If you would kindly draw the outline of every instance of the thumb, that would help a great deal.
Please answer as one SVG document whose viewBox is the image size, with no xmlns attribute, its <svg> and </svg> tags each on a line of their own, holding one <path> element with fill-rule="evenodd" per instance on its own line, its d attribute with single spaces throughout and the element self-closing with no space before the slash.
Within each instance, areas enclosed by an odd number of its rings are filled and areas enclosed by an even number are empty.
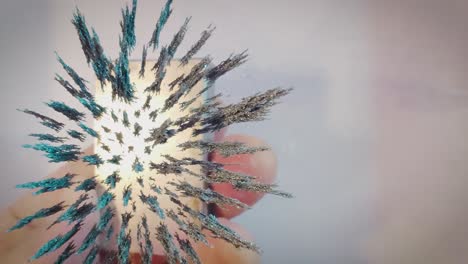
<svg viewBox="0 0 468 264">
<path fill-rule="evenodd" d="M 22 196 L 6 208 L 0 211 L 0 254 L 2 257 L 2 263 L 27 263 L 30 258 L 34 255 L 41 246 L 51 239 L 70 230 L 71 226 L 66 223 L 60 223 L 51 227 L 48 231 L 47 229 L 58 216 L 60 213 L 44 218 L 37 219 L 28 224 L 20 229 L 15 230 L 11 232 L 5 232 L 10 228 L 16 224 L 22 218 L 32 215 L 40 209 L 50 207 L 62 201 L 67 205 L 74 203 L 80 194 L 68 188 L 42 194 L 37 196 L 32 195 L 32 191 Z M 68 163 L 46 177 L 51 178 L 63 177 L 67 173 L 75 173 L 78 175 L 72 179 L 76 181 L 92 177 L 94 172 L 93 167 L 89 166 L 82 162 Z M 82 239 L 80 237 L 85 235 L 90 228 L 90 223 L 94 221 L 85 221 L 81 229 L 70 241 L 75 241 L 76 246 Z M 61 252 L 63 250 L 58 250 L 37 260 L 35 263 L 53 263 Z M 85 153 L 92 152 L 92 148 L 87 148 Z M 93 214 L 88 217 L 95 217 Z M 68 243 L 63 246 L 64 249 Z"/>
</svg>

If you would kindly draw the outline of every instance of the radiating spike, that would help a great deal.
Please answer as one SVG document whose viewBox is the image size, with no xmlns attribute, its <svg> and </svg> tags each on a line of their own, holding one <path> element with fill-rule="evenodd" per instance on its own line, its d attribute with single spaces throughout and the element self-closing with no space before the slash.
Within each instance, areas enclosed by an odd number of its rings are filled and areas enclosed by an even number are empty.
<svg viewBox="0 0 468 264">
<path fill-rule="evenodd" d="M 240 103 L 230 105 L 223 107 L 219 107 L 201 121 L 202 128 L 194 130 L 194 135 L 197 135 L 205 133 L 213 132 L 232 124 L 253 121 L 262 121 L 271 107 L 277 103 L 276 100 L 283 96 L 287 95 L 292 89 L 285 89 L 275 88 L 259 94 L 242 99 Z"/>
<path fill-rule="evenodd" d="M 143 127 L 136 122 L 135 124 L 134 122 L 134 130 L 133 135 L 135 136 L 139 136 L 141 131 L 142 131 Z"/>
<path fill-rule="evenodd" d="M 93 264 L 96 259 L 96 258 L 98 254 L 99 247 L 96 245 L 92 247 L 92 248 L 88 253 L 88 254 L 85 259 L 83 263 L 84 264 Z"/>
<path fill-rule="evenodd" d="M 112 164 L 119 165 L 120 165 L 120 162 L 122 159 L 120 155 L 113 155 L 111 159 L 107 160 L 107 162 Z"/>
<path fill-rule="evenodd" d="M 97 185 L 97 183 L 95 177 L 91 178 L 90 178 L 83 181 L 75 188 L 75 191 L 83 191 L 87 192 L 95 189 Z"/>
<path fill-rule="evenodd" d="M 87 126 L 83 123 L 80 123 L 79 125 L 83 130 L 84 131 L 91 136 L 96 138 L 100 138 L 99 134 L 93 129 Z"/>
<path fill-rule="evenodd" d="M 108 207 L 107 207 L 105 212 L 100 216 L 99 222 L 94 225 L 83 240 L 81 245 L 77 253 L 80 254 L 82 253 L 90 247 L 95 244 L 96 240 L 101 233 L 103 232 L 110 222 L 114 215 L 113 211 Z"/>
<path fill-rule="evenodd" d="M 84 53 L 88 63 L 92 62 L 92 66 L 94 71 L 97 78 L 103 87 L 105 80 L 109 79 L 110 70 L 110 60 L 105 56 L 98 36 L 94 29 L 92 29 L 92 35 L 90 34 L 84 17 L 77 8 L 74 15 L 72 22 L 78 34 L 81 43 L 82 49 Z"/>
<path fill-rule="evenodd" d="M 84 141 L 86 137 L 84 134 L 78 131 L 74 130 L 68 130 L 67 132 L 69 136 L 71 136 L 73 138 L 77 139 L 82 142 L 84 142 Z"/>
<path fill-rule="evenodd" d="M 173 1 L 174 0 L 167 0 L 166 4 L 162 10 L 151 39 L 149 43 L 149 46 L 153 46 L 153 50 L 157 48 L 158 48 L 159 44 L 160 35 L 163 28 L 170 16 L 172 12 L 171 5 Z"/>
<path fill-rule="evenodd" d="M 240 142 L 210 142 L 198 140 L 199 141 L 188 141 L 178 145 L 182 150 L 193 149 L 197 149 L 201 150 L 204 154 L 210 153 L 215 151 L 225 157 L 242 154 L 252 154 L 257 152 L 270 150 L 268 147 L 247 147 L 244 143 Z"/>
<path fill-rule="evenodd" d="M 41 209 L 32 215 L 26 217 L 19 220 L 18 221 L 14 226 L 8 229 L 8 233 L 14 230 L 19 229 L 23 227 L 31 222 L 36 219 L 44 218 L 55 214 L 63 210 L 64 208 L 64 203 L 63 201 L 51 207 Z"/>
<path fill-rule="evenodd" d="M 177 50 L 184 38 L 188 28 L 188 23 L 190 22 L 191 18 L 191 17 L 187 18 L 186 18 L 184 23 L 179 30 L 174 36 L 169 46 L 168 47 L 169 63 L 175 55 Z"/>
<path fill-rule="evenodd" d="M 40 141 L 47 141 L 55 143 L 62 143 L 68 138 L 64 137 L 59 137 L 49 134 L 30 134 L 29 136 L 35 137 Z"/>
<path fill-rule="evenodd" d="M 192 246 L 189 240 L 184 240 L 179 237 L 177 233 L 176 234 L 175 236 L 179 244 L 181 249 L 191 260 L 193 264 L 201 264 L 201 261 L 197 253 L 193 247 Z"/>
<path fill-rule="evenodd" d="M 106 207 L 111 201 L 115 199 L 115 195 L 109 190 L 106 190 L 102 195 L 98 197 L 97 208 L 98 209 L 102 209 Z"/>
<path fill-rule="evenodd" d="M 189 60 L 200 50 L 211 36 L 213 32 L 216 28 L 215 27 L 211 28 L 209 25 L 208 29 L 204 30 L 201 35 L 200 39 L 194 44 L 186 54 L 182 57 L 180 65 L 181 66 L 188 64 Z"/>
<path fill-rule="evenodd" d="M 156 196 L 148 195 L 146 195 L 142 192 L 140 192 L 139 198 L 143 203 L 148 205 L 149 207 L 148 209 L 152 211 L 153 212 L 157 213 L 160 219 L 165 219 L 165 215 L 164 212 L 160 206 Z"/>
<path fill-rule="evenodd" d="M 213 82 L 226 73 L 246 62 L 246 59 L 248 56 L 245 50 L 244 52 L 240 53 L 241 54 L 232 55 L 227 59 L 222 62 L 208 71 L 206 77 L 209 82 Z"/>
<path fill-rule="evenodd" d="M 41 189 L 32 194 L 36 195 L 48 192 L 50 192 L 65 188 L 68 188 L 75 183 L 71 181 L 76 175 L 76 174 L 67 173 L 63 177 L 59 178 L 50 178 L 43 180 L 35 182 L 30 182 L 16 185 L 16 188 L 21 188 L 34 189 L 39 188 Z"/>
<path fill-rule="evenodd" d="M 166 65 L 169 63 L 170 59 L 169 53 L 167 47 L 163 47 L 160 52 L 159 58 L 151 70 L 155 70 L 155 81 L 149 86 L 145 89 L 145 92 L 156 94 L 159 94 L 161 87 L 162 82 L 165 77 L 166 73 Z"/>
<path fill-rule="evenodd" d="M 198 198 L 199 199 L 207 204 L 213 203 L 220 206 L 227 205 L 232 206 L 243 209 L 249 209 L 250 207 L 236 199 L 225 196 L 221 194 L 210 189 L 206 189 L 195 187 L 187 182 L 183 182 L 179 183 L 170 182 L 169 184 L 175 186 L 178 191 L 181 191 L 182 195 L 190 197 Z"/>
<path fill-rule="evenodd" d="M 118 120 L 119 120 L 114 111 L 115 110 L 111 110 L 111 116 L 114 122 L 118 122 Z"/>
<path fill-rule="evenodd" d="M 62 264 L 68 259 L 76 252 L 75 247 L 75 245 L 73 241 L 69 243 L 63 252 L 62 252 L 54 263 L 55 264 Z"/>
<path fill-rule="evenodd" d="M 130 125 L 129 119 L 127 111 L 124 110 L 123 112 L 123 116 L 122 123 L 124 126 L 125 127 L 127 127 L 127 129 Z"/>
<path fill-rule="evenodd" d="M 137 5 L 137 0 L 133 0 L 132 2 L 132 6 L 131 13 L 128 6 L 127 5 L 125 9 L 122 9 L 122 16 L 123 18 L 120 24 L 121 26 L 122 32 L 122 36 L 121 45 L 127 47 L 128 51 L 130 52 L 134 48 L 136 43 L 135 28 L 135 21 Z"/>
<path fill-rule="evenodd" d="M 54 130 L 57 132 L 61 130 L 65 125 L 66 124 L 57 121 L 53 119 L 38 113 L 37 112 L 26 109 L 22 110 L 18 109 L 18 111 L 21 111 L 27 114 L 33 115 L 35 117 L 41 120 L 42 121 L 41 124 Z"/>
<path fill-rule="evenodd" d="M 89 99 L 93 99 L 93 95 L 90 92 L 86 85 L 86 80 L 85 80 L 78 75 L 70 66 L 66 64 L 60 56 L 56 53 L 56 55 L 57 59 L 62 66 L 63 68 L 73 80 L 76 85 L 80 88 L 81 93 L 81 97 L 83 97 Z"/>
<path fill-rule="evenodd" d="M 104 183 L 109 186 L 109 188 L 113 189 L 115 188 L 117 183 L 121 180 L 121 177 L 119 175 L 119 171 L 114 171 L 113 173 L 106 177 Z"/>
<path fill-rule="evenodd" d="M 166 225 L 162 223 L 161 222 L 157 228 L 157 237 L 166 253 L 167 261 L 171 264 L 176 264 L 181 261 L 181 256 L 179 250 L 174 243 L 173 238 Z"/>
<path fill-rule="evenodd" d="M 129 185 L 125 187 L 123 193 L 123 205 L 126 206 L 127 206 L 130 200 L 131 200 L 132 190 L 131 185 Z"/>
<path fill-rule="evenodd" d="M 46 243 L 35 253 L 31 259 L 35 260 L 41 257 L 42 256 L 52 252 L 58 249 L 73 237 L 80 229 L 83 223 L 79 222 L 74 225 L 72 229 L 65 234 L 63 235 L 59 235 L 54 238 L 50 240 Z"/>
<path fill-rule="evenodd" d="M 120 229 L 120 231 L 117 238 L 118 252 L 119 263 L 124 264 L 130 264 L 130 259 L 129 252 L 132 240 L 131 241 L 130 230 L 127 233 L 128 225 L 130 220 L 133 216 L 129 213 L 125 213 L 121 215 L 122 217 L 122 221 Z"/>
<path fill-rule="evenodd" d="M 140 78 L 144 78 L 146 64 L 147 52 L 147 46 L 145 45 L 143 45 L 142 58 L 141 63 L 141 67 L 139 72 L 139 76 Z"/>
<path fill-rule="evenodd" d="M 68 118 L 73 121 L 78 121 L 76 122 L 82 121 L 85 116 L 84 113 L 82 113 L 75 109 L 66 105 L 65 103 L 56 101 L 52 101 L 48 103 L 46 103 L 46 104 L 53 109 L 58 112 L 62 114 Z"/>
<path fill-rule="evenodd" d="M 92 154 L 94 155 L 87 155 L 82 158 L 82 160 L 90 165 L 94 165 L 98 167 L 103 164 L 104 164 L 104 162 L 100 156 L 96 154 Z"/>
<path fill-rule="evenodd" d="M 153 143 L 153 147 L 159 144 L 162 144 L 167 142 L 167 140 L 175 135 L 175 131 L 176 130 L 168 128 L 172 125 L 172 120 L 168 119 L 165 121 L 157 128 L 152 129 L 149 137 L 145 139 L 145 142 L 151 142 Z"/>
<path fill-rule="evenodd" d="M 23 147 L 45 152 L 45 157 L 49 158 L 49 162 L 55 163 L 69 161 L 75 161 L 79 159 L 79 155 L 82 153 L 77 145 L 73 145 L 65 144 L 58 146 L 53 146 L 48 144 L 42 143 L 37 143 L 39 144 L 29 145 L 30 144 L 23 145 Z"/>
<path fill-rule="evenodd" d="M 132 170 L 137 173 L 140 173 L 144 171 L 144 167 L 142 163 L 140 162 L 138 157 L 136 157 L 132 166 Z"/>
<path fill-rule="evenodd" d="M 63 222 L 68 222 L 68 224 L 81 221 L 94 211 L 95 207 L 95 204 L 88 202 L 84 202 L 90 197 L 86 194 L 82 194 L 72 205 L 68 207 L 68 209 L 64 211 L 64 213 L 57 218 L 48 228 L 49 229 L 56 224 Z"/>
</svg>

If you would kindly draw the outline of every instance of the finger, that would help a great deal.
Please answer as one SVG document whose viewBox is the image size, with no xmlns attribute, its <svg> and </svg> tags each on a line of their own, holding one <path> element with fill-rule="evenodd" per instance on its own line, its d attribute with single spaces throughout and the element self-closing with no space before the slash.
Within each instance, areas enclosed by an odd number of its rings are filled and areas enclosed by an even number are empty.
<svg viewBox="0 0 468 264">
<path fill-rule="evenodd" d="M 75 201 L 79 194 L 73 191 L 73 188 L 68 188 L 64 189 L 61 189 L 51 192 L 44 193 L 39 195 L 32 195 L 33 191 L 29 191 L 18 199 L 7 208 L 10 214 L 16 217 L 22 217 L 34 212 L 41 208 L 48 207 L 61 201 L 65 200 L 65 203 L 69 204 Z M 93 167 L 87 165 L 82 162 L 76 162 L 74 163 L 69 163 L 61 167 L 46 177 L 49 178 L 63 177 L 67 173 L 76 173 L 77 175 L 72 181 L 77 181 L 92 177 L 94 171 Z M 28 225 L 31 227 L 39 225 L 40 219 Z"/>
<path fill-rule="evenodd" d="M 209 231 L 205 230 L 204 233 L 211 247 L 209 247 L 201 242 L 194 244 L 194 248 L 203 264 L 217 264 L 221 263 L 226 264 L 234 264 L 246 263 L 253 264 L 260 263 L 260 256 L 255 252 L 247 249 L 237 248 L 227 241 L 217 238 L 210 237 L 212 235 Z M 242 239 L 249 241 L 253 241 L 252 236 L 244 229 L 239 225 L 225 218 L 219 218 L 218 221 L 222 224 L 233 230 L 240 235 Z M 164 256 L 153 255 L 152 260 L 152 264 L 163 264 L 167 263 L 167 258 Z M 135 254 L 131 254 L 131 263 L 141 264 L 141 255 L 137 253 Z"/>
<path fill-rule="evenodd" d="M 70 227 L 67 223 L 57 225 L 47 230 L 45 229 L 56 219 L 56 215 L 35 220 L 22 228 L 8 233 L 6 231 L 17 223 L 17 221 L 36 212 L 40 209 L 50 207 L 62 201 L 65 205 L 69 205 L 76 201 L 80 194 L 69 188 L 46 193 L 39 195 L 33 195 L 31 191 L 23 195 L 5 209 L 0 212 L 0 251 L 2 255 L 7 254 L 12 261 L 6 263 L 24 263 L 46 242 L 59 234 L 69 231 Z M 67 173 L 76 173 L 77 175 L 72 181 L 77 181 L 92 177 L 94 172 L 93 167 L 87 165 L 82 162 L 75 162 L 66 164 L 46 177 L 62 177 Z M 37 263 L 49 263 L 54 261 L 47 262 L 47 258 L 56 257 L 57 253 L 42 259 Z M 75 238 L 76 240 L 79 234 L 86 230 L 87 224 L 85 224 Z M 84 153 L 92 153 L 92 148 L 87 148 Z"/>
<path fill-rule="evenodd" d="M 195 244 L 195 248 L 200 257 L 202 263 L 207 264 L 213 264 L 217 263 L 230 264 L 247 263 L 251 264 L 260 263 L 260 256 L 255 252 L 247 249 L 237 248 L 230 243 L 221 239 L 211 237 L 207 230 L 205 235 L 212 246 L 211 248 L 200 242 Z M 224 225 L 237 232 L 243 239 L 248 241 L 252 241 L 253 239 L 249 233 L 239 225 L 227 219 L 223 218 L 218 218 L 219 222 Z"/>
<path fill-rule="evenodd" d="M 259 183 L 272 184 L 276 177 L 277 163 L 275 154 L 271 150 L 255 152 L 254 154 L 244 154 L 225 157 L 216 152 L 211 155 L 211 161 L 219 163 L 225 164 L 224 168 L 230 171 L 242 173 L 249 175 L 254 176 Z M 254 205 L 259 200 L 265 195 L 261 193 L 245 191 L 240 191 L 233 188 L 231 184 L 225 183 L 220 184 L 213 184 L 212 186 L 213 190 L 226 196 L 234 198 L 250 206 Z M 265 142 L 257 138 L 244 135 L 231 135 L 224 138 L 220 141 L 238 142 L 244 143 L 250 147 L 268 146 Z M 212 205 L 213 213 L 220 217 L 228 218 L 229 219 L 242 213 L 245 210 L 234 207 L 228 206 L 221 207 L 217 205 Z"/>
<path fill-rule="evenodd" d="M 9 247 L 6 251 L 2 250 L 0 254 L 2 257 L 1 263 L 28 263 L 33 255 L 46 243 L 60 234 L 64 234 L 70 230 L 71 226 L 66 223 L 60 223 L 49 230 L 41 229 L 36 229 L 28 233 L 28 237 Z M 63 246 L 60 249 L 43 256 L 38 259 L 33 261 L 34 264 L 47 264 L 54 263 L 68 244 L 73 241 L 74 245 L 79 247 L 81 240 L 82 242 L 87 232 L 86 230 L 90 230 L 92 221 L 84 222 L 84 225 L 78 233 Z M 88 251 L 82 253 L 84 254 L 77 255 L 73 255 L 68 259 L 69 263 L 83 263 Z M 5 245 L 1 245 L 2 248 Z"/>
<path fill-rule="evenodd" d="M 45 193 L 38 195 L 34 195 L 32 190 L 28 191 L 13 203 L 8 206 L 6 210 L 3 210 L 1 219 L 0 228 L 1 231 L 7 230 L 10 227 L 9 224 L 14 224 L 17 220 L 33 213 L 42 208 L 49 207 L 61 201 L 65 201 L 65 204 L 70 204 L 74 202 L 79 195 L 79 193 L 73 191 L 73 188 L 65 188 L 50 192 Z M 94 172 L 93 167 L 81 162 L 70 162 L 62 166 L 58 169 L 47 176 L 47 178 L 53 178 L 62 177 L 67 173 L 73 173 L 78 175 L 71 181 L 79 181 L 93 176 Z M 44 226 L 46 224 L 52 220 L 48 218 L 39 219 L 25 226 L 25 231 Z M 92 152 L 92 148 L 85 149 L 85 154 Z"/>
</svg>

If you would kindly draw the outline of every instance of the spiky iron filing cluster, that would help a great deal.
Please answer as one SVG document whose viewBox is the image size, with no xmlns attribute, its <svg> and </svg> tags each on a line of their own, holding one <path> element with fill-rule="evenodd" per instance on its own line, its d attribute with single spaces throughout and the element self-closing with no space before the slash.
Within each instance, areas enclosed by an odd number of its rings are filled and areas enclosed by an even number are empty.
<svg viewBox="0 0 468 264">
<path fill-rule="evenodd" d="M 98 131 L 85 124 L 85 112 L 75 109 L 60 101 L 50 101 L 46 105 L 69 119 L 74 127 L 62 133 L 66 124 L 28 109 L 20 110 L 39 119 L 42 125 L 52 129 L 54 133 L 32 134 L 40 143 L 23 146 L 44 152 L 50 162 L 74 162 L 80 160 L 95 166 L 114 165 L 115 172 L 105 177 L 97 176 L 80 181 L 74 181 L 76 174 L 71 172 L 59 178 L 54 178 L 17 185 L 17 188 L 37 189 L 36 195 L 70 187 L 81 194 L 78 200 L 69 205 L 60 202 L 48 208 L 44 208 L 20 220 L 9 231 L 21 228 L 37 219 L 59 214 L 53 225 L 62 222 L 72 225 L 68 232 L 58 236 L 44 244 L 30 259 L 37 259 L 51 252 L 64 248 L 55 263 L 62 263 L 74 254 L 86 254 L 85 263 L 95 263 L 99 249 L 98 238 L 116 239 L 119 263 L 129 263 L 129 250 L 132 242 L 139 244 L 143 263 L 150 263 L 153 250 L 152 238 L 156 238 L 166 253 L 169 263 L 201 263 L 192 243 L 197 242 L 209 243 L 201 230 L 206 229 L 215 237 L 228 241 L 237 247 L 259 251 L 255 244 L 244 240 L 232 230 L 218 222 L 215 216 L 192 208 L 184 203 L 182 197 L 193 197 L 203 202 L 247 208 L 248 206 L 235 199 L 227 197 L 208 188 L 201 188 L 184 181 L 173 181 L 162 187 L 158 185 L 158 178 L 168 174 L 178 175 L 185 173 L 209 183 L 230 183 L 235 189 L 276 194 L 285 197 L 291 197 L 286 193 L 276 190 L 274 185 L 259 183 L 251 176 L 225 170 L 222 165 L 202 159 L 186 158 L 176 159 L 169 153 L 159 153 L 165 160 L 159 164 L 136 156 L 131 169 L 141 175 L 122 188 L 122 193 L 115 193 L 116 186 L 125 181 L 119 171 L 121 161 L 127 159 L 134 146 L 123 145 L 132 138 L 124 138 L 123 130 L 132 131 L 131 137 L 141 138 L 145 145 L 144 152 L 150 154 L 184 131 L 191 130 L 193 137 L 217 131 L 234 123 L 263 120 L 269 110 L 279 99 L 291 90 L 276 88 L 242 99 L 239 103 L 221 106 L 217 100 L 220 94 L 207 98 L 201 106 L 194 107 L 185 115 L 174 120 L 169 119 L 155 121 L 166 112 L 175 109 L 185 110 L 211 86 L 221 76 L 245 62 L 247 56 L 245 52 L 231 56 L 217 65 L 210 68 L 211 58 L 207 56 L 192 67 L 189 73 L 168 81 L 171 92 L 159 109 L 150 109 L 152 99 L 157 100 L 166 71 L 185 35 L 190 19 L 186 20 L 169 44 L 160 48 L 159 57 L 151 70 L 154 75 L 154 83 L 144 88 L 145 104 L 136 106 L 136 90 L 130 78 L 129 55 L 136 45 L 135 24 L 137 0 L 133 0 L 132 6 L 122 10 L 121 35 L 119 39 L 120 51 L 118 58 L 113 60 L 106 56 L 94 28 L 90 32 L 80 11 L 76 10 L 72 22 L 77 31 L 87 62 L 91 65 L 102 88 L 107 84 L 112 90 L 112 99 L 120 102 L 129 107 L 120 112 L 105 105 L 100 105 L 89 89 L 86 81 L 57 55 L 58 60 L 74 84 L 57 74 L 55 80 L 83 105 L 95 119 L 111 118 L 120 130 L 115 130 L 105 127 Z M 252 148 L 236 142 L 217 143 L 206 140 L 189 140 L 178 145 L 179 151 L 198 150 L 204 153 L 216 151 L 225 156 L 257 152 L 267 150 L 262 147 Z M 153 51 L 159 48 L 160 34 L 172 12 L 172 0 L 168 0 L 162 10 L 151 39 L 143 48 L 140 78 L 144 77 L 148 48 L 152 47 Z M 186 65 L 210 37 L 215 28 L 208 27 L 178 63 L 182 66 Z M 78 246 L 72 239 L 80 230 L 86 217 L 97 210 L 101 217 Z M 105 158 L 97 154 L 85 155 L 79 144 L 87 137 L 96 137 L 98 146 L 110 154 Z M 151 226 L 146 216 L 136 219 L 133 213 L 137 210 L 147 210 L 149 214 L 156 214 L 162 221 L 156 226 Z M 199 81 L 205 81 L 206 87 L 190 100 L 185 97 Z M 154 127 L 142 127 L 136 120 L 145 116 L 154 122 Z M 172 203 L 172 208 L 162 208 L 157 200 L 165 195 Z M 111 207 L 111 203 L 122 203 L 129 211 L 119 214 Z M 100 186 L 106 189 L 93 200 L 90 193 Z M 169 229 L 166 223 L 169 219 L 179 226 L 175 233 Z M 120 143 L 123 147 L 111 148 L 105 144 L 106 140 Z M 138 230 L 128 229 L 130 221 L 138 221 Z M 151 187 L 151 192 L 146 193 L 135 191 L 146 185 Z M 138 241 L 131 241 L 131 231 L 137 232 Z M 113 226 L 111 220 L 119 218 L 121 226 Z M 147 207 L 137 209 L 134 202 L 139 201 Z M 199 168 L 200 173 L 194 173 L 193 166 Z M 138 108 L 134 113 L 128 110 Z"/>
</svg>

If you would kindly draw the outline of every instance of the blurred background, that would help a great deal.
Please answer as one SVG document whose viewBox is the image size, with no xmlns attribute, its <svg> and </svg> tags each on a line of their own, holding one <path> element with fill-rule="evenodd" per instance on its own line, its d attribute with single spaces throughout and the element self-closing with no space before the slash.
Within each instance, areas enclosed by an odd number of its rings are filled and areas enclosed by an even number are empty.
<svg viewBox="0 0 468 264">
<path fill-rule="evenodd" d="M 271 145 L 279 160 L 278 184 L 283 188 L 296 196 L 291 200 L 267 196 L 255 208 L 235 219 L 249 230 L 263 249 L 262 263 L 362 264 L 369 263 L 466 263 L 468 248 L 468 191 L 468 155 L 468 123 L 467 20 L 468 2 L 452 0 L 368 1 L 310 0 L 273 1 L 261 0 L 254 1 L 201 0 L 197 1 L 175 1 L 173 14 L 161 36 L 167 42 L 188 16 L 193 16 L 186 39 L 195 41 L 208 25 L 213 24 L 218 28 L 199 55 L 211 54 L 216 64 L 233 53 L 248 49 L 251 58 L 245 65 L 221 78 L 215 88 L 224 94 L 227 102 L 233 102 L 245 96 L 277 86 L 296 88 L 273 109 L 267 121 L 231 127 L 228 133 L 245 133 L 262 138 Z M 94 80 L 92 70 L 87 67 L 76 33 L 70 21 L 76 5 L 85 14 L 88 25 L 95 28 L 108 55 L 115 58 L 118 51 L 120 11 L 127 1 L 55 0 L 2 0 L 0 6 L 0 74 L 1 84 L 0 109 L 3 114 L 0 163 L 3 173 L 0 188 L 0 206 L 5 207 L 23 193 L 13 185 L 43 177 L 55 168 L 39 154 L 19 147 L 32 140 L 26 135 L 41 128 L 27 116 L 15 110 L 19 108 L 46 109 L 43 103 L 53 98 L 69 98 L 63 88 L 53 80 L 55 72 L 62 72 L 53 52 L 57 52 L 87 80 Z M 164 1 L 154 0 L 139 0 L 136 23 L 137 49 L 132 53 L 133 59 L 140 59 L 142 45 L 149 40 Z M 182 42 L 181 50 L 187 50 L 193 41 Z M 157 59 L 158 53 L 149 53 L 148 59 Z"/>
</svg>

